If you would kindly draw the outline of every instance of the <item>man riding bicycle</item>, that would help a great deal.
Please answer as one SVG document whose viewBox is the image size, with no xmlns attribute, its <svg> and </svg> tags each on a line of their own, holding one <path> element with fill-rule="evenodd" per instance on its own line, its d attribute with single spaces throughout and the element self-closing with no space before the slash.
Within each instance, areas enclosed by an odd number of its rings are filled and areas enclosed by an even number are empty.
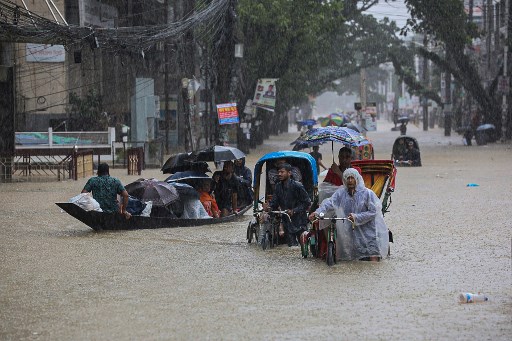
<svg viewBox="0 0 512 341">
<path fill-rule="evenodd" d="M 308 194 L 302 184 L 292 179 L 292 166 L 287 163 L 281 163 L 278 169 L 278 176 L 279 182 L 276 184 L 274 193 L 270 202 L 262 204 L 265 211 L 275 210 L 279 208 L 287 213 L 290 218 L 284 218 L 284 227 L 287 240 L 288 246 L 298 245 L 297 240 L 307 230 L 307 212 L 311 204 L 311 200 Z"/>
</svg>

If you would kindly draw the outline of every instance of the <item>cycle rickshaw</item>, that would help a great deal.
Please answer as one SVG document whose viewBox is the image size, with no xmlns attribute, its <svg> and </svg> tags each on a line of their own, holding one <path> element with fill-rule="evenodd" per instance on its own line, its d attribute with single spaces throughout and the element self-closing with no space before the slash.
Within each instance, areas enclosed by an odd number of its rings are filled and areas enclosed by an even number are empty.
<svg viewBox="0 0 512 341">
<path fill-rule="evenodd" d="M 253 206 L 253 218 L 249 223 L 247 230 L 247 240 L 250 244 L 254 239 L 261 245 L 263 249 L 270 248 L 285 243 L 285 238 L 279 235 L 279 228 L 282 219 L 289 219 L 285 213 L 280 211 L 268 212 L 263 212 L 262 208 L 262 204 L 271 200 L 274 190 L 269 180 L 268 174 L 270 170 L 275 168 L 276 161 L 284 159 L 289 164 L 300 172 L 301 178 L 300 182 L 302 183 L 312 202 L 315 206 L 318 200 L 318 178 L 316 162 L 312 156 L 306 153 L 295 151 L 278 151 L 269 153 L 260 158 L 257 162 L 254 169 L 253 180 L 254 197 Z M 294 173 L 292 170 L 292 177 Z"/>
<path fill-rule="evenodd" d="M 349 223 L 345 217 L 327 216 L 320 218 L 324 225 L 320 227 L 320 222 L 311 225 L 310 236 L 307 247 L 302 248 L 302 257 L 308 257 L 310 251 L 313 257 L 320 258 L 325 258 L 328 265 L 333 265 L 336 261 L 336 255 L 344 252 L 337 249 L 338 240 L 341 244 L 341 249 L 346 248 L 350 248 L 350 230 L 354 228 L 343 224 Z M 372 190 L 382 202 L 382 215 L 386 214 L 391 203 L 391 195 L 395 188 L 396 169 L 393 160 L 354 160 L 351 167 L 359 167 L 366 187 Z M 340 230 L 344 230 L 349 238 L 343 238 L 337 235 Z M 388 231 L 387 237 L 389 242 L 393 242 L 392 232 Z M 320 189 L 320 201 L 323 196 L 322 189 Z M 388 244 L 387 254 L 390 255 L 390 249 Z M 322 229 L 325 229 L 325 234 Z"/>
<path fill-rule="evenodd" d="M 395 162 L 395 166 L 414 166 L 412 167 L 422 166 L 421 160 L 421 156 L 418 142 L 415 137 L 404 135 L 395 139 L 392 149 L 391 159 Z M 412 148 L 416 151 L 412 155 L 412 157 L 409 157 L 408 150 L 410 144 L 412 144 Z M 408 160 L 410 158 L 413 160 Z"/>
</svg>

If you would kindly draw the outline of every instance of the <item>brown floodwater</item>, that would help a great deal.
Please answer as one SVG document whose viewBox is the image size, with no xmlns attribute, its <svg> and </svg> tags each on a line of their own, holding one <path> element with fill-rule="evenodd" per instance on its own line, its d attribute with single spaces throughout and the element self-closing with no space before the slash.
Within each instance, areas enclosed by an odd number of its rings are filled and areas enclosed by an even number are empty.
<svg viewBox="0 0 512 341">
<path fill-rule="evenodd" d="M 301 259 L 300 249 L 283 246 L 265 251 L 245 240 L 250 213 L 240 222 L 211 226 L 97 233 L 61 211 L 53 202 L 65 201 L 80 192 L 86 180 L 54 182 L 33 182 L 0 184 L 0 340 L 178 340 L 207 339 L 301 340 L 314 339 L 341 340 L 510 340 L 512 336 L 512 311 L 511 268 L 512 224 L 510 218 L 512 203 L 512 144 L 498 144 L 463 146 L 461 136 L 445 137 L 441 128 L 424 131 L 410 124 L 407 132 L 419 140 L 423 166 L 416 168 L 399 168 L 393 202 L 384 219 L 395 235 L 390 258 L 378 263 L 339 262 L 331 268 L 319 259 Z M 398 133 L 390 131 L 390 124 L 380 121 L 378 131 L 367 134 L 373 142 L 377 158 L 389 158 L 392 144 Z M 289 144 L 299 134 L 293 132 L 272 137 L 247 156 L 249 168 L 266 152 L 291 148 Z M 458 304 L 460 292 L 482 292 L 489 296 L 489 302 L 474 304 Z M 140 177 L 125 175 L 125 170 L 116 169 L 111 172 L 126 184 Z M 332 161 L 331 144 L 321 145 L 324 165 Z M 157 170 L 144 170 L 143 177 L 166 178 Z M 467 187 L 467 183 L 477 183 L 478 187 Z"/>
</svg>

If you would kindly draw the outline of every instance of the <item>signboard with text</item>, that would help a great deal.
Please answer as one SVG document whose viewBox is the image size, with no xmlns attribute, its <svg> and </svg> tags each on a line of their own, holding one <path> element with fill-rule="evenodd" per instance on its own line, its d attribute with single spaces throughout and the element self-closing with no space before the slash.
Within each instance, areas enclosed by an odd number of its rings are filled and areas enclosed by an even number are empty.
<svg viewBox="0 0 512 341">
<path fill-rule="evenodd" d="M 239 118 L 237 108 L 237 104 L 235 103 L 224 103 L 226 104 L 221 104 L 217 105 L 217 111 L 219 122 L 220 125 L 235 124 L 239 123 Z"/>
<path fill-rule="evenodd" d="M 277 79 L 271 78 L 265 79 L 259 79 L 256 87 L 254 97 L 252 103 L 253 105 L 269 111 L 273 112 L 275 108 L 276 98 L 276 83 Z"/>
<path fill-rule="evenodd" d="M 51 63 L 64 62 L 65 60 L 65 50 L 63 45 L 40 44 L 26 43 L 26 61 L 29 62 Z"/>
</svg>

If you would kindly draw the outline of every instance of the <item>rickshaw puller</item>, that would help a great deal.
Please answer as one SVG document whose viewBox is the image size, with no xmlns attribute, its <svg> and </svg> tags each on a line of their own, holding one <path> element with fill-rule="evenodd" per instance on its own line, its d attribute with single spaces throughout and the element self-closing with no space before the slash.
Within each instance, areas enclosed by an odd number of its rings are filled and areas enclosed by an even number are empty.
<svg viewBox="0 0 512 341">
<path fill-rule="evenodd" d="M 353 259 L 363 260 L 378 261 L 387 254 L 388 241 L 388 230 L 383 220 L 381 203 L 379 199 L 373 191 L 365 187 L 363 178 L 357 170 L 353 168 L 349 168 L 343 172 L 343 185 L 329 198 L 324 200 L 316 211 L 310 214 L 309 219 L 314 220 L 318 214 L 333 210 L 340 208 L 350 221 L 356 225 L 353 229 L 353 246 L 351 251 Z"/>
<path fill-rule="evenodd" d="M 307 211 L 311 205 L 311 200 L 302 184 L 292 179 L 291 180 L 292 166 L 286 162 L 279 165 L 278 174 L 279 182 L 276 184 L 275 191 L 270 202 L 263 204 L 263 209 L 267 211 L 280 209 L 287 212 L 290 218 L 285 217 L 281 220 L 284 223 L 288 246 L 297 245 L 297 240 L 307 229 Z"/>
</svg>

